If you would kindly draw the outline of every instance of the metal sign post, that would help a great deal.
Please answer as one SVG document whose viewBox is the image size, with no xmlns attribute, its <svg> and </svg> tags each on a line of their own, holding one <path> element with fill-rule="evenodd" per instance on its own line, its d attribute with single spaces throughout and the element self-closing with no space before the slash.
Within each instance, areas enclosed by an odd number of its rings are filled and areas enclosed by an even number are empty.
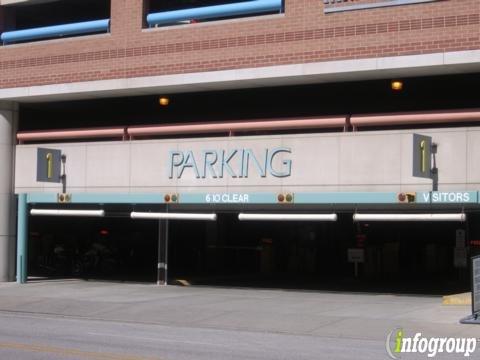
<svg viewBox="0 0 480 360">
<path fill-rule="evenodd" d="M 472 314 L 466 318 L 459 320 L 463 324 L 475 324 L 480 325 L 480 255 L 472 257 L 471 270 L 472 268 L 472 279 L 471 277 L 472 285 Z"/>
<path fill-rule="evenodd" d="M 359 275 L 358 266 L 359 263 L 364 263 L 365 261 L 365 253 L 364 249 L 350 248 L 347 250 L 348 262 L 353 263 L 354 263 L 354 275 L 357 279 Z"/>
</svg>

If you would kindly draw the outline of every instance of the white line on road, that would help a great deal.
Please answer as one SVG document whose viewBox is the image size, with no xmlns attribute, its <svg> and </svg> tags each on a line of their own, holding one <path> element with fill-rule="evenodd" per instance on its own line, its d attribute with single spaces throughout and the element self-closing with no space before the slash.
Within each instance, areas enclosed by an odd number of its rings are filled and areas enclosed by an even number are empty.
<svg viewBox="0 0 480 360">
<path fill-rule="evenodd" d="M 230 347 L 229 345 L 214 343 L 191 341 L 178 340 L 161 338 L 144 337 L 127 335 L 114 334 L 104 333 L 93 332 L 89 332 L 88 335 L 99 336 L 117 337 L 120 338 L 133 339 L 149 341 L 159 342 L 165 342 L 180 343 L 192 345 L 202 345 L 220 347 Z"/>
</svg>

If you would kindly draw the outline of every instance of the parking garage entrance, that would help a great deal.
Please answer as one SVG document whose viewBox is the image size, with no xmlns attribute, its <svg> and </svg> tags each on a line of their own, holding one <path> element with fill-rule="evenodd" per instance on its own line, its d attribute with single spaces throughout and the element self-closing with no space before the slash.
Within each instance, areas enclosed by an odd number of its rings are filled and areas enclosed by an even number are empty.
<svg viewBox="0 0 480 360">
<path fill-rule="evenodd" d="M 30 237 L 28 246 L 29 264 L 29 276 L 37 278 L 77 278 L 122 281 L 133 281 L 152 282 L 156 281 L 156 270 L 158 239 L 158 225 L 146 220 L 135 221 L 127 217 L 81 217 L 31 216 L 29 230 Z"/>
<path fill-rule="evenodd" d="M 353 221 L 354 211 L 343 209 L 335 212 L 335 221 L 315 219 L 267 219 L 264 215 L 329 215 L 322 209 L 269 208 L 201 207 L 194 208 L 178 205 L 168 211 L 168 206 L 144 207 L 141 211 L 148 214 L 215 214 L 213 221 L 194 219 L 131 218 L 132 205 L 117 205 L 108 207 L 104 217 L 93 218 L 83 217 L 29 216 L 28 260 L 28 276 L 47 278 L 67 277 L 121 281 L 140 281 L 153 283 L 166 276 L 169 284 L 178 284 L 339 290 L 442 294 L 469 290 L 468 256 L 477 252 L 480 233 L 480 213 L 467 212 L 467 222 L 449 221 Z M 259 214 L 261 219 L 238 219 L 240 214 Z M 352 258 L 352 254 L 360 254 L 360 258 Z"/>
<path fill-rule="evenodd" d="M 239 221 L 237 212 L 219 212 L 216 223 L 200 223 L 190 226 L 177 222 L 170 225 L 170 281 L 180 280 L 193 284 L 227 286 L 241 286 L 265 288 L 286 288 L 414 293 L 441 294 L 469 290 L 467 251 L 475 252 L 476 248 L 469 245 L 468 236 L 479 231 L 467 223 L 451 222 L 352 222 L 353 211 L 337 213 L 337 221 Z M 362 254 L 357 266 L 351 257 L 353 252 Z M 471 212 L 472 220 L 480 216 Z M 463 235 L 465 240 L 465 247 L 460 239 Z"/>
</svg>

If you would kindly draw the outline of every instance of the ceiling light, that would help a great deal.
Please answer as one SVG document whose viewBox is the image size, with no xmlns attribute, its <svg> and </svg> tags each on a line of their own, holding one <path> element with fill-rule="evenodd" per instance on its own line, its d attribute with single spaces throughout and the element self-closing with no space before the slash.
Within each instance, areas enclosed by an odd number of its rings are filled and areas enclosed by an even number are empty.
<svg viewBox="0 0 480 360">
<path fill-rule="evenodd" d="M 159 104 L 162 106 L 168 106 L 170 102 L 170 99 L 167 97 L 163 96 L 159 98 Z"/>
<path fill-rule="evenodd" d="M 394 91 L 399 91 L 403 90 L 403 81 L 397 80 L 392 80 L 391 83 L 391 89 Z"/>
</svg>

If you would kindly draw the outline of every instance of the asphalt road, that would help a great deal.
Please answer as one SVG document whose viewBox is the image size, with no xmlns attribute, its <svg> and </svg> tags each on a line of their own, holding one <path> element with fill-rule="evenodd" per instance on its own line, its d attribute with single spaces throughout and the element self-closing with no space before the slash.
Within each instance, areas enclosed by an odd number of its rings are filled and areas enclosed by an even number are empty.
<svg viewBox="0 0 480 360">
<path fill-rule="evenodd" d="M 8 313 L 0 313 L 0 359 L 87 359 L 110 360 L 164 359 L 186 360 L 273 359 L 277 360 L 312 359 L 386 359 L 385 345 L 380 341 L 292 335 L 269 333 L 165 326 L 144 324 L 80 319 L 30 314 Z"/>
<path fill-rule="evenodd" d="M 407 337 L 421 332 L 425 337 L 480 338 L 480 325 L 461 325 L 458 321 L 470 312 L 469 306 L 441 306 L 441 297 L 369 293 L 270 290 L 203 287 L 160 287 L 152 285 L 74 281 L 30 283 L 22 285 L 8 283 L 0 284 L 0 360 L 35 359 L 85 359 L 116 360 L 120 359 L 209 360 L 279 359 L 292 360 L 389 359 L 385 344 L 388 334 L 399 328 L 404 329 Z M 479 359 L 480 342 L 477 351 L 468 358 L 460 354 L 441 354 L 434 359 Z M 427 354 L 401 354 L 400 360 L 428 359 Z"/>
</svg>

